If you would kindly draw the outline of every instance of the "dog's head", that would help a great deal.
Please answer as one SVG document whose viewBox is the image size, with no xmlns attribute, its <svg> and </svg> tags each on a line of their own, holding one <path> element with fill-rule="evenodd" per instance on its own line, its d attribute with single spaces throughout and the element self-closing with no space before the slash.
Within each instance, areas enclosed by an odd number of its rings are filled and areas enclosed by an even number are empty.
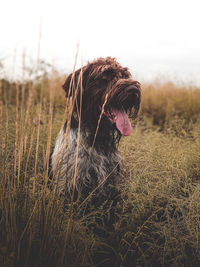
<svg viewBox="0 0 200 267">
<path fill-rule="evenodd" d="M 110 129 L 115 129 L 121 135 L 126 136 L 130 134 L 131 130 L 131 125 L 129 117 L 135 117 L 139 111 L 141 94 L 140 89 L 140 84 L 131 78 L 131 74 L 127 68 L 123 68 L 114 58 L 109 57 L 105 58 L 100 58 L 90 63 L 69 75 L 63 87 L 66 93 L 66 97 L 72 97 L 73 103 L 72 118 L 73 126 L 78 126 L 78 120 L 81 119 L 81 125 L 83 125 L 91 131 L 92 129 L 96 129 L 100 117 L 102 114 L 100 127 L 104 128 L 104 132 Z"/>
</svg>

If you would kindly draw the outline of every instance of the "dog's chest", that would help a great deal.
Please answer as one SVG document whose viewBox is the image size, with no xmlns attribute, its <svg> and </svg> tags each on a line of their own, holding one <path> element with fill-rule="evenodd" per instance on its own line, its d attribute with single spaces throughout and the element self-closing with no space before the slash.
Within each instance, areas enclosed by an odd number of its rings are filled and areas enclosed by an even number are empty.
<svg viewBox="0 0 200 267">
<path fill-rule="evenodd" d="M 56 144 L 52 156 L 52 168 L 56 179 L 59 179 L 59 187 L 61 187 L 67 183 L 69 189 L 72 187 L 74 179 L 73 179 L 76 174 L 76 184 L 77 188 L 81 183 L 87 185 L 91 187 L 98 186 L 99 184 L 104 182 L 114 184 L 116 176 L 118 176 L 121 163 L 121 158 L 118 151 L 114 149 L 106 155 L 103 151 L 97 151 L 94 147 L 89 147 L 86 141 L 86 135 L 84 132 L 80 132 L 79 139 L 77 130 L 71 129 L 69 134 L 66 134 L 64 130 L 61 130 L 57 138 Z"/>
</svg>

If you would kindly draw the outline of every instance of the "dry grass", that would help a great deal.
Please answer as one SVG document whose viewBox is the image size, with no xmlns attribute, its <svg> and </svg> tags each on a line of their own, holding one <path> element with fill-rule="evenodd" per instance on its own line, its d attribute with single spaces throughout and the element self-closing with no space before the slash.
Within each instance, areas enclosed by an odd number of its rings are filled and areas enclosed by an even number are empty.
<svg viewBox="0 0 200 267">
<path fill-rule="evenodd" d="M 142 113 L 146 118 L 150 119 L 150 123 L 162 130 L 165 129 L 173 129 L 178 135 L 184 134 L 185 130 L 188 133 L 192 128 L 194 123 L 198 123 L 200 116 L 200 92 L 199 88 L 194 87 L 190 86 L 177 86 L 170 82 L 162 84 L 157 83 L 144 85 L 143 90 L 142 100 L 143 102 L 141 115 Z"/>
<path fill-rule="evenodd" d="M 0 83 L 0 210 L 0 263 L 2 267 L 21 266 L 71 266 L 93 266 L 97 258 L 105 262 L 97 266 L 199 266 L 200 262 L 199 242 L 200 236 L 200 154 L 199 150 L 200 142 L 200 90 L 195 88 L 178 87 L 171 83 L 163 84 L 152 84 L 143 86 L 142 109 L 133 133 L 130 137 L 124 138 L 120 145 L 120 149 L 124 160 L 124 172 L 122 176 L 122 183 L 119 187 L 122 193 L 122 202 L 118 208 L 120 218 L 115 232 L 102 237 L 93 232 L 89 226 L 93 223 L 96 213 L 101 214 L 100 210 L 83 218 L 76 216 L 76 208 L 71 215 L 68 205 L 64 207 L 64 199 L 60 199 L 48 188 L 48 174 L 49 156 L 57 134 L 65 119 L 65 98 L 60 86 L 64 80 L 57 75 L 50 79 L 46 77 L 37 83 L 21 83 L 11 84 L 5 80 Z"/>
</svg>

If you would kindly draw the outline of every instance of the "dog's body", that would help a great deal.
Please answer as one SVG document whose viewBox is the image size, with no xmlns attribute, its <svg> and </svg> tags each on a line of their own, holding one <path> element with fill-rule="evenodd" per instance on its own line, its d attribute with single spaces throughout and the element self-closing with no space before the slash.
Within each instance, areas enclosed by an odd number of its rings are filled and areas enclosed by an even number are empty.
<svg viewBox="0 0 200 267">
<path fill-rule="evenodd" d="M 92 191 L 93 191 L 92 201 L 95 206 L 101 205 L 107 199 L 114 200 L 117 191 L 115 187 L 119 174 L 119 170 L 121 162 L 121 158 L 117 150 L 115 149 L 106 153 L 102 151 L 98 151 L 95 149 L 91 149 L 87 144 L 87 139 L 88 133 L 81 130 L 79 136 L 79 144 L 78 153 L 77 150 L 78 130 L 72 128 L 69 133 L 69 136 L 66 136 L 65 126 L 60 132 L 58 136 L 52 157 L 52 167 L 56 166 L 56 162 L 62 162 L 58 172 L 56 172 L 55 177 L 58 182 L 58 190 L 70 197 L 72 197 L 73 185 L 76 180 L 75 189 L 75 200 L 79 199 L 82 201 L 87 198 Z M 76 173 L 77 171 L 76 177 L 74 177 L 75 173 L 75 168 L 77 168 Z M 64 141 L 65 137 L 68 140 Z M 65 146 L 62 148 L 61 144 Z M 76 162 L 76 156 L 77 158 L 77 165 Z"/>
<path fill-rule="evenodd" d="M 124 68 L 112 58 L 101 58 L 92 62 L 68 76 L 64 86 L 67 98 L 71 98 L 72 106 L 71 111 L 65 124 L 58 135 L 55 147 L 51 158 L 53 174 L 58 186 L 59 192 L 65 192 L 68 196 L 72 196 L 72 192 L 75 191 L 75 198 L 84 201 L 88 196 L 94 205 L 98 206 L 105 201 L 113 201 L 117 194 L 116 184 L 119 178 L 119 173 L 121 162 L 121 158 L 117 149 L 117 145 L 122 135 L 126 136 L 130 134 L 131 128 L 127 113 L 131 113 L 134 107 L 134 116 L 136 116 L 140 105 L 140 86 L 138 82 L 133 80 L 130 73 L 127 68 Z"/>
</svg>

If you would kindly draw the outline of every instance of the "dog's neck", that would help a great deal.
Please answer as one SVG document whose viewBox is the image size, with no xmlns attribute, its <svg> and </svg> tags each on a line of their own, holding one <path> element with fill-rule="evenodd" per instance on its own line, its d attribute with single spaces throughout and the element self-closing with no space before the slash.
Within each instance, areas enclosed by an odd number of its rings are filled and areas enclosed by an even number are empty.
<svg viewBox="0 0 200 267">
<path fill-rule="evenodd" d="M 119 142 L 120 138 L 119 134 L 115 131 L 114 125 L 112 128 L 109 123 L 108 125 L 104 122 L 102 125 L 101 122 L 97 131 L 96 126 L 88 128 L 87 125 L 82 125 L 80 129 L 81 139 L 84 140 L 84 144 L 87 144 L 88 148 L 92 148 L 101 153 L 102 153 L 107 156 L 111 153 L 117 150 L 117 146 Z M 73 118 L 71 121 L 70 129 L 77 133 L 78 136 L 78 127 L 77 123 Z M 67 123 L 67 121 L 64 126 L 64 131 L 66 131 Z"/>
</svg>

